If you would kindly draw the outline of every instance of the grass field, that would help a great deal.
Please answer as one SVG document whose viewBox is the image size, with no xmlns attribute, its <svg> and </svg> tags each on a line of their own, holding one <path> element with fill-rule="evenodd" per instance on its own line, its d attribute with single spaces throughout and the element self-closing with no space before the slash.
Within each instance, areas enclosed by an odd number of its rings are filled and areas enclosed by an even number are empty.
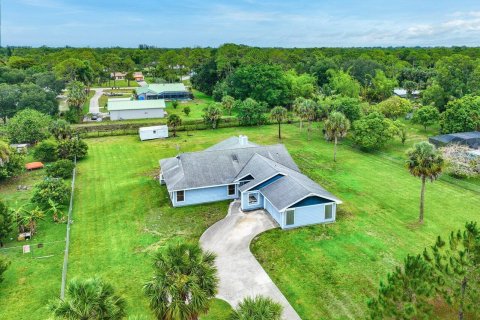
<svg viewBox="0 0 480 320">
<path fill-rule="evenodd" d="M 348 140 L 340 146 L 337 163 L 332 162 L 333 145 L 321 139 L 318 127 L 309 142 L 296 125 L 283 126 L 284 142 L 302 170 L 344 201 L 335 224 L 313 226 L 287 231 L 273 230 L 262 235 L 253 243 L 252 248 L 258 259 L 303 319 L 362 318 L 366 316 L 366 300 L 376 293 L 379 281 L 409 253 L 418 253 L 438 235 L 447 235 L 449 231 L 462 227 L 467 220 L 479 220 L 480 193 L 474 187 L 480 185 L 478 180 L 466 181 L 444 178 L 427 186 L 425 225 L 417 225 L 418 203 L 421 181 L 409 175 L 402 162 L 404 150 L 415 142 L 425 138 L 424 133 L 414 126 L 405 147 L 398 140 L 381 152 L 365 153 L 351 147 Z M 254 142 L 262 144 L 277 143 L 276 126 L 197 131 L 189 134 L 181 133 L 178 138 L 140 143 L 136 136 L 112 137 L 86 140 L 90 146 L 89 157 L 79 163 L 76 191 L 69 273 L 69 278 L 99 275 L 112 282 L 120 293 L 127 298 L 129 315 L 149 315 L 148 306 L 141 290 L 143 282 L 152 274 L 150 253 L 170 240 L 182 237 L 196 241 L 207 227 L 225 215 L 228 202 L 182 208 L 171 209 L 165 188 L 159 186 L 154 178 L 158 171 L 158 159 L 175 155 L 177 144 L 182 152 L 201 150 L 232 135 L 245 134 Z M 61 267 L 61 246 L 54 257 L 46 259 L 26 258 L 20 254 L 13 256 L 13 264 L 0 291 L 0 310 L 7 319 L 45 319 L 48 314 L 43 307 L 49 299 L 58 295 Z M 41 223 L 39 236 L 34 241 L 47 241 L 64 239 L 64 225 L 56 225 L 47 221 Z M 209 316 L 203 319 L 221 319 L 230 310 L 224 302 L 216 301 Z M 20 183 L 0 186 L 0 195 L 11 203 L 19 194 L 13 187 Z M 30 173 L 21 179 L 37 179 Z M 24 310 L 36 310 L 30 314 Z M 472 188 L 465 188 L 464 183 Z"/>
</svg>

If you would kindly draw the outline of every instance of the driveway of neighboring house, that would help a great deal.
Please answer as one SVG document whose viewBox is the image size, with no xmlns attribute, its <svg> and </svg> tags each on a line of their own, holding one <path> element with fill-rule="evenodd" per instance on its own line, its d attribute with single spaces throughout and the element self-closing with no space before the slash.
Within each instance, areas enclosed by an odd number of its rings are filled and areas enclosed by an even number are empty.
<svg viewBox="0 0 480 320">
<path fill-rule="evenodd" d="M 95 92 L 94 96 L 90 99 L 89 113 L 98 113 L 100 112 L 99 107 L 99 100 L 103 93 L 104 88 L 94 88 L 90 89 L 95 91 Z"/>
<path fill-rule="evenodd" d="M 244 213 L 240 209 L 240 203 L 236 200 L 230 206 L 226 217 L 212 226 L 201 236 L 200 241 L 202 247 L 217 254 L 216 264 L 220 280 L 218 297 L 228 302 L 235 307 L 246 297 L 260 295 L 269 297 L 283 306 L 283 319 L 294 320 L 301 319 L 296 312 L 255 258 L 250 250 L 250 244 L 254 237 L 263 232 L 278 227 L 266 211 L 260 210 Z"/>
</svg>

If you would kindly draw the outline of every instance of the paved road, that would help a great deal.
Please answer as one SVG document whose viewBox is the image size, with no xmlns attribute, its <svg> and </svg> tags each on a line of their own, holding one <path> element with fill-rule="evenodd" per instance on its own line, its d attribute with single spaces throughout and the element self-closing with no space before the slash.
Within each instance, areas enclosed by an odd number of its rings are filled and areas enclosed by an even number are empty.
<svg viewBox="0 0 480 320">
<path fill-rule="evenodd" d="M 89 113 L 98 113 L 100 112 L 99 107 L 99 99 L 103 94 L 103 92 L 104 88 L 93 88 L 90 90 L 94 90 L 95 91 L 95 95 L 91 98 L 90 103 L 89 109 Z"/>
<path fill-rule="evenodd" d="M 267 230 L 278 227 L 269 215 L 262 210 L 253 211 L 246 214 L 240 211 L 240 204 L 237 200 L 230 205 L 228 215 L 205 231 L 200 240 L 200 244 L 204 249 L 212 251 L 217 254 L 216 264 L 220 280 L 218 297 L 228 302 L 234 307 L 247 296 L 254 296 L 258 295 L 267 296 L 280 303 L 284 307 L 283 319 L 292 320 L 297 320 L 301 319 L 293 308 L 258 262 L 250 251 L 250 243 L 255 236 Z"/>
</svg>

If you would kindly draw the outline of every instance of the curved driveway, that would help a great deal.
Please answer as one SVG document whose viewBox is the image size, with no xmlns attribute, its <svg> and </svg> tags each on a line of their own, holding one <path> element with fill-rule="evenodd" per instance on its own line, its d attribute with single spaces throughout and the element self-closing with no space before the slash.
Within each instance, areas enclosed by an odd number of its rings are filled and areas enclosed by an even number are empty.
<svg viewBox="0 0 480 320">
<path fill-rule="evenodd" d="M 207 229 L 200 239 L 200 243 L 203 248 L 217 254 L 216 264 L 220 280 L 218 297 L 228 302 L 235 307 L 246 297 L 260 295 L 269 297 L 283 306 L 283 319 L 294 320 L 300 320 L 299 316 L 261 266 L 250 251 L 250 244 L 253 238 L 264 231 L 278 227 L 272 218 L 262 210 L 253 211 L 246 214 L 240 211 L 240 203 L 236 201 L 230 205 L 228 214 L 225 218 Z"/>
</svg>

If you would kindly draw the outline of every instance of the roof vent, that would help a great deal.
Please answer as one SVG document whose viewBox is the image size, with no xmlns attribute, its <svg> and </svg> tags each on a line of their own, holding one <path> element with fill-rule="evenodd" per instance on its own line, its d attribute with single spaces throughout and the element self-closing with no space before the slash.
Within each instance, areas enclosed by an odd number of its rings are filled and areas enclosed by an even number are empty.
<svg viewBox="0 0 480 320">
<path fill-rule="evenodd" d="M 240 135 L 239 138 L 239 144 L 242 145 L 247 145 L 248 143 L 248 137 L 243 135 Z"/>
<path fill-rule="evenodd" d="M 237 154 L 232 154 L 232 159 L 237 162 L 238 162 L 238 158 Z"/>
</svg>

